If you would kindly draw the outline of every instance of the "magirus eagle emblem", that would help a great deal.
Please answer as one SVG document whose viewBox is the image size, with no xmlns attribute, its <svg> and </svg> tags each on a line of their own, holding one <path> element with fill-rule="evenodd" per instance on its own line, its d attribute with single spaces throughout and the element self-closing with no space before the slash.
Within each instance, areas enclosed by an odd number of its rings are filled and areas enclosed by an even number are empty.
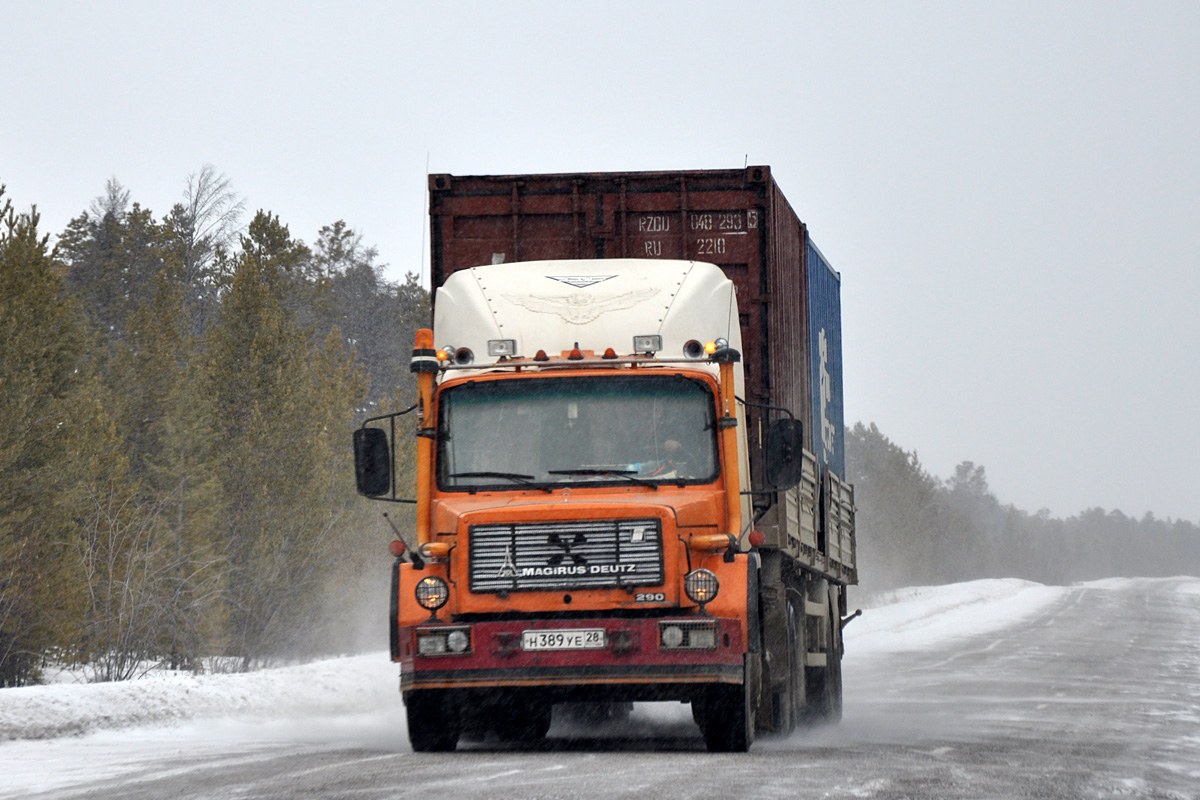
<svg viewBox="0 0 1200 800">
<path fill-rule="evenodd" d="M 660 292 L 656 286 L 605 297 L 586 292 L 578 292 L 566 295 L 549 296 L 545 295 L 511 294 L 502 295 L 506 300 L 536 313 L 555 314 L 571 324 L 586 324 L 609 312 L 626 309 L 651 298 Z"/>
</svg>

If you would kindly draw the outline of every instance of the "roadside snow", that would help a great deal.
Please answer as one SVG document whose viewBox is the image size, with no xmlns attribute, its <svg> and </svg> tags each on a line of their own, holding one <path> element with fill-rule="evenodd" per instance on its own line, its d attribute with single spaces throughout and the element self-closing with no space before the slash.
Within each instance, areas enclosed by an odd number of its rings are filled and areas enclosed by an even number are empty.
<svg viewBox="0 0 1200 800">
<path fill-rule="evenodd" d="M 169 725 L 178 727 L 190 722 L 230 720 L 269 722 L 320 718 L 323 727 L 336 717 L 383 712 L 402 715 L 398 689 L 398 671 L 383 652 L 245 674 L 196 675 L 185 673 L 151 676 L 135 681 L 95 684 L 58 684 L 0 690 L 0 763 L 5 762 L 5 740 L 48 739 L 105 730 Z M 875 606 L 846 628 L 847 658 L 854 659 L 890 653 L 929 649 L 950 639 L 996 632 L 1036 612 L 1071 590 L 1015 580 L 984 580 L 946 586 L 909 588 L 875 599 Z"/>
<path fill-rule="evenodd" d="M 57 684 L 0 690 L 0 741 L 15 739 L 40 739 L 80 734 L 96 730 L 174 723 L 197 719 L 236 718 L 284 718 L 297 715 L 329 715 L 371 711 L 398 702 L 398 669 L 383 652 L 251 673 L 198 675 L 187 673 L 151 675 L 140 680 L 92 684 Z"/>
<path fill-rule="evenodd" d="M 849 624 L 844 630 L 847 658 L 855 658 L 932 649 L 950 640 L 994 633 L 1028 618 L 1071 591 L 1070 587 L 1052 587 L 1016 579 L 986 579 L 943 586 L 912 587 L 887 593 L 874 599 L 874 607 L 865 608 L 862 617 Z"/>
</svg>

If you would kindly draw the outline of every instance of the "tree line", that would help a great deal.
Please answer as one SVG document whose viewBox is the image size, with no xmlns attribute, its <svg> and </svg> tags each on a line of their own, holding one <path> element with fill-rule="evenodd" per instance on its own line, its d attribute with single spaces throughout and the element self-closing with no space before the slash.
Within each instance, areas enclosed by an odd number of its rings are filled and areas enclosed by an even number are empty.
<svg viewBox="0 0 1200 800">
<path fill-rule="evenodd" d="M 341 220 L 320 229 L 312 246 L 295 237 L 278 216 L 262 209 L 249 218 L 227 179 L 208 166 L 188 178 L 181 200 L 162 218 L 139 205 L 116 180 L 50 244 L 34 208 L 20 213 L 0 189 L 0 579 L 0 687 L 34 682 L 47 662 L 86 665 L 98 681 L 129 678 L 153 663 L 198 670 L 206 656 L 220 655 L 243 669 L 284 657 L 353 648 L 360 597 L 369 596 L 373 608 L 385 594 L 372 563 L 385 559 L 380 514 L 354 495 L 349 432 L 366 415 L 392 409 L 415 393 L 406 364 L 415 329 L 428 324 L 429 296 L 411 273 L 403 283 L 386 281 L 375 250 Z"/>
<path fill-rule="evenodd" d="M 250 217 L 227 179 L 208 165 L 188 178 L 180 201 L 161 218 L 139 205 L 116 179 L 55 240 L 40 230 L 36 207 L 20 213 L 0 188 L 0 665 L 0 687 L 36 682 L 45 664 L 86 665 L 95 680 L 129 679 L 151 665 L 200 670 L 213 655 L 244 669 L 283 658 L 349 650 L 384 627 L 388 528 L 377 506 L 354 495 L 350 432 L 367 415 L 405 408 L 416 391 L 406 361 L 415 330 L 429 323 L 429 295 L 411 273 L 402 283 L 386 280 L 376 252 L 342 220 L 321 228 L 311 246 L 294 236 L 278 216 L 262 209 Z M 1020 577 L 1050 584 L 1117 575 L 1200 574 L 1200 536 L 1195 524 L 1093 509 L 1064 520 L 1003 505 L 990 493 L 984 468 L 966 461 L 944 482 L 925 471 L 917 456 L 861 422 L 846 432 L 848 477 L 856 486 L 860 575 L 870 589 L 995 577 Z M 402 530 L 412 526 L 403 507 L 393 514 Z"/>
<path fill-rule="evenodd" d="M 849 479 L 855 485 L 860 573 L 864 589 L 883 589 L 915 584 L 938 584 L 982 578 L 1014 577 L 1054 585 L 1108 577 L 1200 575 L 1200 526 L 1188 521 L 1160 519 L 1149 513 L 1138 519 L 1116 510 L 1092 508 L 1069 518 L 1054 518 L 1044 509 L 1033 514 L 999 502 L 988 486 L 985 468 L 967 460 L 959 464 L 951 477 L 942 481 L 925 471 L 915 451 L 909 451 L 890 441 L 876 426 L 859 423 L 847 430 L 846 442 Z"/>
</svg>

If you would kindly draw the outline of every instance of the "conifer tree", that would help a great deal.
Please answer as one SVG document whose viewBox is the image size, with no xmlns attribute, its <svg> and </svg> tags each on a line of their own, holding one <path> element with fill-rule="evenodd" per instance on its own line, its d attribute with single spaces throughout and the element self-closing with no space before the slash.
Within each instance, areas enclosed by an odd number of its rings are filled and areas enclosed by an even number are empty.
<svg viewBox="0 0 1200 800">
<path fill-rule="evenodd" d="M 70 555 L 80 533 L 76 514 L 87 493 L 118 463 L 113 454 L 119 453 L 93 377 L 83 320 L 64 287 L 63 268 L 49 253 L 47 238 L 39 235 L 37 210 L 17 215 L 0 190 L 0 362 L 0 417 L 5 423 L 0 428 L 0 685 L 15 685 L 34 681 L 41 655 L 56 647 L 66 653 L 79 642 L 79 619 L 83 605 L 77 564 Z"/>
<path fill-rule="evenodd" d="M 274 216 L 260 211 L 248 227 L 230 289 L 209 340 L 208 377 L 213 423 L 221 449 L 221 480 L 224 488 L 223 553 L 225 558 L 231 646 L 247 667 L 294 648 L 313 609 L 322 576 L 328 570 L 327 549 L 335 529 L 329 508 L 328 448 L 331 400 L 317 389 L 326 385 L 350 387 L 354 378 L 312 358 L 304 336 L 284 304 L 289 281 L 302 267 L 309 253 Z M 345 415 L 348 419 L 352 405 L 345 405 Z"/>
</svg>

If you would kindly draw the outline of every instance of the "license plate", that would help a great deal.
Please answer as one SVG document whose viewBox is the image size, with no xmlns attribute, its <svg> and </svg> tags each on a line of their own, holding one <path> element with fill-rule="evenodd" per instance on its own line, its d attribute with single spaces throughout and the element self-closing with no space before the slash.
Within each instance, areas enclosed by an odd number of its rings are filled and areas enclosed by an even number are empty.
<svg viewBox="0 0 1200 800">
<path fill-rule="evenodd" d="M 602 629 L 548 629 L 546 630 L 525 630 L 522 634 L 522 649 L 528 651 L 584 650 L 591 649 L 602 649 L 606 647 L 606 631 Z"/>
</svg>

